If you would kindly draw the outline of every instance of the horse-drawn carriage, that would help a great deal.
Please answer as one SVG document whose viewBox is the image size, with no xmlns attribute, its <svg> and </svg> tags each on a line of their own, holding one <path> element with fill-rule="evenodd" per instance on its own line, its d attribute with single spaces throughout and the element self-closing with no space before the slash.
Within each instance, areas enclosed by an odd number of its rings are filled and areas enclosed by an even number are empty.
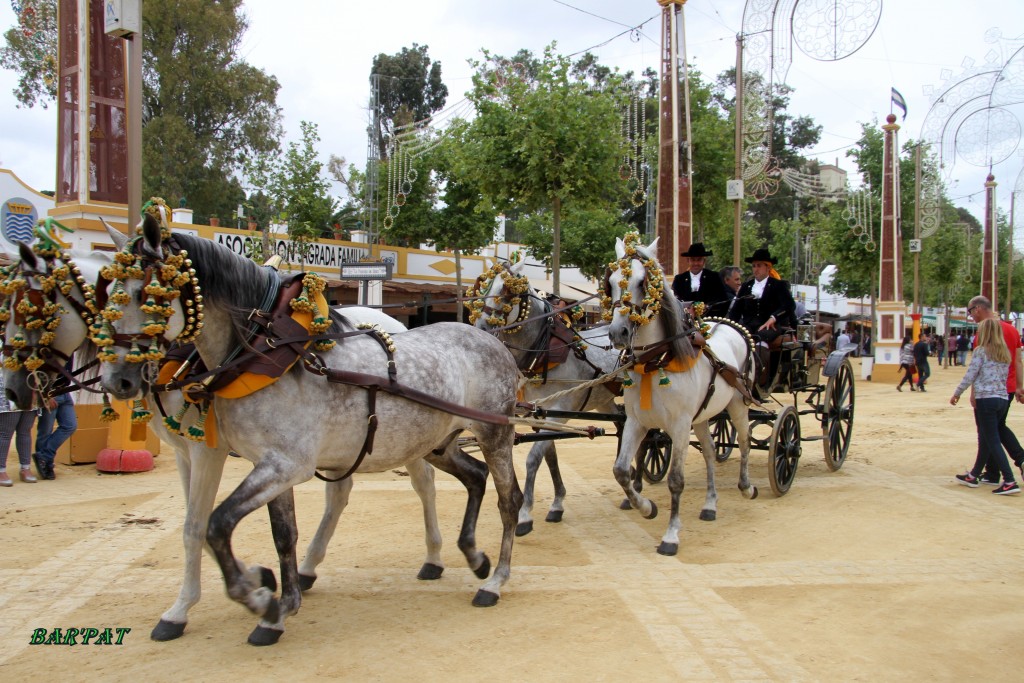
<svg viewBox="0 0 1024 683">
<path fill-rule="evenodd" d="M 829 353 L 817 345 L 814 324 L 800 324 L 775 353 L 777 363 L 766 384 L 754 386 L 762 406 L 749 409 L 751 448 L 767 451 L 769 456 L 769 482 L 775 495 L 785 495 L 793 482 L 802 453 L 802 442 L 821 441 L 827 466 L 832 472 L 841 469 L 848 452 L 854 421 L 855 397 L 854 377 L 847 350 L 837 350 Z M 643 477 L 650 482 L 660 481 L 666 474 L 671 453 L 671 443 L 663 434 L 651 434 L 641 464 Z M 736 445 L 736 430 L 727 413 L 722 412 L 709 420 L 717 462 L 727 461 Z M 800 417 L 812 414 L 820 427 L 820 434 L 803 435 Z M 789 394 L 791 401 L 780 401 L 775 397 L 780 394 Z M 771 432 L 763 435 L 764 427 Z"/>
</svg>

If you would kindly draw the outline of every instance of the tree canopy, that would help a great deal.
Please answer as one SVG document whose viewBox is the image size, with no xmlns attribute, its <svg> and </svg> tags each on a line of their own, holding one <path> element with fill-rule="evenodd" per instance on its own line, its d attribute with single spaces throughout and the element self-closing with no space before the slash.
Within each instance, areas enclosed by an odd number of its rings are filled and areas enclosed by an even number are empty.
<svg viewBox="0 0 1024 683">
<path fill-rule="evenodd" d="M 203 0 L 172 0 L 143 3 L 143 196 L 160 195 L 175 203 L 184 198 L 200 220 L 212 215 L 228 216 L 245 197 L 237 176 L 246 157 L 277 148 L 281 136 L 280 110 L 276 102 L 279 85 L 277 79 L 241 60 L 238 53 L 248 23 L 239 0 L 224 0 L 212 4 Z M 6 45 L 0 49 L 0 65 L 21 72 L 15 95 L 23 106 L 46 106 L 56 95 L 55 65 L 51 56 L 57 54 L 56 0 L 38 0 L 35 7 L 40 26 L 29 41 L 17 28 L 5 33 Z"/>
</svg>

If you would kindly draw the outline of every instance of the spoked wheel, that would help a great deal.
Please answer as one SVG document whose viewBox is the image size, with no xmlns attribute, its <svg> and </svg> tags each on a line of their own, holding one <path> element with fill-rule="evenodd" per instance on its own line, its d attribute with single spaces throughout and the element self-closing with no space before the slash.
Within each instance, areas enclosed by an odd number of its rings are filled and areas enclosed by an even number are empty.
<svg viewBox="0 0 1024 683">
<path fill-rule="evenodd" d="M 730 456 L 736 442 L 737 432 L 735 427 L 731 422 L 727 413 L 722 413 L 710 420 L 710 427 L 711 435 L 715 448 L 715 458 L 717 462 L 725 462 Z"/>
<path fill-rule="evenodd" d="M 790 405 L 783 408 L 775 422 L 769 448 L 769 479 L 772 490 L 778 496 L 784 495 L 789 489 L 795 477 L 801 452 L 799 416 L 794 406 Z"/>
<path fill-rule="evenodd" d="M 650 483 L 656 483 L 662 481 L 666 475 L 668 470 L 672 451 L 672 440 L 665 433 L 657 429 L 651 429 L 640 446 L 642 456 L 641 463 L 641 470 L 643 478 Z"/>
<path fill-rule="evenodd" d="M 854 420 L 855 392 L 853 373 L 849 360 L 845 360 L 828 382 L 823 396 L 822 415 L 822 430 L 825 461 L 831 471 L 836 471 L 841 468 L 846 458 L 851 439 Z"/>
</svg>

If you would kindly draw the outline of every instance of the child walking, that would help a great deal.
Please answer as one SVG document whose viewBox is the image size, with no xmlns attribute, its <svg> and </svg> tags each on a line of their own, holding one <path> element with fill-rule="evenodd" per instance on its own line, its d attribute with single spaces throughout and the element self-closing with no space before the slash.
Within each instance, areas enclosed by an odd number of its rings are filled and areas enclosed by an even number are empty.
<svg viewBox="0 0 1024 683">
<path fill-rule="evenodd" d="M 988 462 L 990 471 L 1002 473 L 1003 483 L 992 492 L 998 495 L 1018 494 L 1021 490 L 1016 482 L 1005 451 L 1000 440 L 999 429 L 1000 417 L 1008 399 L 1006 384 L 1011 355 L 1006 345 L 998 318 L 991 318 L 982 321 L 978 328 L 976 348 L 964 377 L 950 399 L 951 405 L 956 405 L 962 393 L 970 386 L 974 403 L 980 448 L 974 465 L 970 471 L 955 476 L 958 482 L 969 487 L 977 487 L 980 482 L 979 477 Z"/>
</svg>

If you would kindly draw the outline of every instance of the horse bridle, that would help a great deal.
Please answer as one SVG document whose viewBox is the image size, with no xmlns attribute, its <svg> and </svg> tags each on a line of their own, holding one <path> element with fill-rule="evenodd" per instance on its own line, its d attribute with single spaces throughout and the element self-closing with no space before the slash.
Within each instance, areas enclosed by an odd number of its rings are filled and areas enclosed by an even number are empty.
<svg viewBox="0 0 1024 683">
<path fill-rule="evenodd" d="M 22 310 L 30 307 L 34 311 L 43 311 L 48 307 L 56 307 L 54 314 L 69 311 L 56 301 L 58 291 L 64 295 L 64 299 L 88 328 L 93 323 L 97 310 L 94 289 L 87 283 L 68 253 L 40 252 L 36 252 L 47 265 L 47 274 L 27 269 L 22 262 L 18 262 L 17 269 L 25 279 L 27 286 L 16 290 L 11 297 L 9 313 L 17 326 L 26 329 L 31 322 Z M 14 364 L 26 368 L 29 388 L 44 398 L 86 387 L 76 383 L 74 377 L 88 368 L 82 367 L 71 373 L 65 367 L 72 357 L 45 343 L 24 343 L 15 347 L 6 337 L 6 321 L 0 331 L 0 348 L 5 359 L 13 359 Z M 47 386 L 51 384 L 47 372 L 65 377 L 68 381 L 68 386 L 54 392 L 46 392 Z M 55 333 L 62 319 L 58 316 L 42 333 Z M 57 271 L 66 267 L 68 276 L 62 282 L 55 279 Z M 33 368 L 28 367 L 34 356 L 42 363 Z M 80 301 L 71 295 L 76 289 L 83 301 Z M 54 263 L 58 257 L 64 263 L 56 268 Z"/>
</svg>

